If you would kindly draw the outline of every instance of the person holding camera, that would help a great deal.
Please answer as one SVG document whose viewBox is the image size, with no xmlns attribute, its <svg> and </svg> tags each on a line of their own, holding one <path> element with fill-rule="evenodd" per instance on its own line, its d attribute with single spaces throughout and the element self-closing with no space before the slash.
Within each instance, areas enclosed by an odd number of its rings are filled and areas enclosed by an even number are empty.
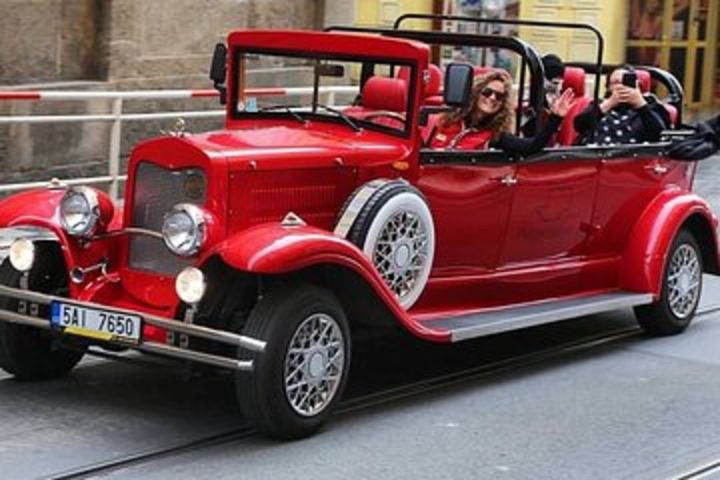
<svg viewBox="0 0 720 480">
<path fill-rule="evenodd" d="M 579 134 L 576 144 L 592 144 L 601 145 L 634 144 L 659 141 L 663 130 L 668 129 L 671 123 L 669 114 L 662 105 L 650 98 L 644 97 L 638 86 L 637 73 L 629 67 L 615 70 L 609 76 L 605 100 L 599 103 L 593 102 L 574 119 L 574 128 Z"/>
</svg>

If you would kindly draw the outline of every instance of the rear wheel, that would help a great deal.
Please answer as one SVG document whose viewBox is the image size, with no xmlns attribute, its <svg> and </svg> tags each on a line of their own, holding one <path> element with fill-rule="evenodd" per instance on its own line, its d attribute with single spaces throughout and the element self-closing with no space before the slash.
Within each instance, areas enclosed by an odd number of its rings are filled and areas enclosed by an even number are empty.
<svg viewBox="0 0 720 480">
<path fill-rule="evenodd" d="M 84 352 L 61 347 L 56 339 L 48 332 L 36 328 L 0 321 L 0 367 L 17 378 L 23 380 L 51 379 L 66 375 L 83 357 Z M 66 271 L 60 252 L 52 246 L 38 244 L 38 256 L 37 267 L 29 272 L 28 282 L 30 290 L 59 295 L 66 291 L 67 283 Z M 6 259 L 0 266 L 0 284 L 12 287 L 19 287 L 22 274 L 13 268 Z M 3 298 L 0 301 L 0 308 L 11 310 L 16 308 L 17 301 Z"/>
<path fill-rule="evenodd" d="M 342 307 L 332 292 L 319 287 L 308 285 L 299 285 L 281 289 L 277 289 L 264 296 L 251 313 L 242 334 L 267 342 L 265 352 L 257 353 L 241 350 L 240 359 L 253 359 L 253 372 L 239 372 L 236 383 L 239 403 L 245 415 L 269 436 L 284 439 L 300 438 L 313 434 L 328 419 L 341 396 L 346 383 L 350 360 L 350 337 L 348 323 Z"/>
<path fill-rule="evenodd" d="M 664 269 L 662 290 L 660 298 L 653 304 L 637 307 L 635 311 L 638 322 L 644 330 L 653 335 L 671 335 L 680 333 L 686 329 L 694 316 L 698 306 L 702 288 L 702 276 L 703 268 L 701 252 L 693 235 L 688 230 L 681 230 L 673 242 L 667 257 L 666 264 Z"/>
</svg>

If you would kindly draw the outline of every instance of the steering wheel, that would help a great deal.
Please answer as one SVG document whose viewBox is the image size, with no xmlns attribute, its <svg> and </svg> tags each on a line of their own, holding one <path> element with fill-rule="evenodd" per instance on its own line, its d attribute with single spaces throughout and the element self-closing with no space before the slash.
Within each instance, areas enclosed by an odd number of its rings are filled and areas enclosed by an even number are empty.
<svg viewBox="0 0 720 480">
<path fill-rule="evenodd" d="M 378 111 L 370 113 L 364 116 L 363 120 L 371 120 L 384 117 L 393 119 L 404 123 L 406 119 L 404 114 L 397 112 L 386 110 L 381 110 L 383 111 Z"/>
</svg>

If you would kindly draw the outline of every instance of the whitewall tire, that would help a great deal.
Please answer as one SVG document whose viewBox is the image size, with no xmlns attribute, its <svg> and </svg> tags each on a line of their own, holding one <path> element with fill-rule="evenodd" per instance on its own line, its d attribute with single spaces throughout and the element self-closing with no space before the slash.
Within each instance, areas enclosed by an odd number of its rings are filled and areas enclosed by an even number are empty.
<svg viewBox="0 0 720 480">
<path fill-rule="evenodd" d="M 431 212 L 425 199 L 419 191 L 405 181 L 388 181 L 374 191 L 360 209 L 347 235 L 348 239 L 357 245 L 373 263 L 378 272 L 388 287 L 393 291 L 402 307 L 408 309 L 416 302 L 423 292 L 431 272 L 435 248 L 435 231 Z"/>
</svg>

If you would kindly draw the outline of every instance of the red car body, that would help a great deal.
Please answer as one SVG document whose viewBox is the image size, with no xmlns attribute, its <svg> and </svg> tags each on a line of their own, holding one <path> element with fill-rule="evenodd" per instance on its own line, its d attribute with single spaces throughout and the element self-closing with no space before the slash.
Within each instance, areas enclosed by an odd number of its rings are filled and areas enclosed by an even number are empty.
<svg viewBox="0 0 720 480">
<path fill-rule="evenodd" d="M 716 220 L 706 202 L 691 191 L 696 165 L 663 157 L 662 146 L 627 150 L 585 147 L 558 148 L 535 161 L 484 161 L 444 161 L 453 153 L 423 150 L 420 111 L 424 98 L 421 87 L 430 59 L 430 46 L 417 41 L 364 34 L 281 31 L 232 32 L 228 40 L 229 49 L 347 55 L 359 58 L 380 52 L 383 58 L 412 66 L 407 134 L 392 134 L 368 128 L 357 131 L 338 121 L 312 120 L 302 124 L 286 116 L 236 116 L 237 95 L 235 57 L 230 55 L 228 112 L 224 130 L 200 134 L 168 136 L 145 141 L 134 148 L 129 162 L 124 207 L 112 206 L 104 194 L 98 193 L 101 203 L 100 235 L 88 242 L 69 235 L 61 224 L 58 208 L 66 190 L 42 189 L 13 196 L 0 203 L 0 225 L 5 228 L 33 226 L 51 232 L 60 248 L 68 272 L 106 262 L 107 269 L 90 271 L 81 282 L 68 281 L 70 299 L 181 323 L 186 308 L 175 289 L 177 270 L 158 272 L 132 266 L 133 235 L 135 204 L 145 194 L 147 206 L 164 193 L 140 181 L 148 164 L 168 172 L 192 168 L 205 173 L 206 185 L 204 208 L 207 222 L 207 238 L 198 254 L 182 263 L 206 270 L 210 287 L 221 284 L 225 277 L 212 278 L 211 262 L 222 265 L 221 272 L 236 272 L 254 279 L 299 279 L 320 283 L 337 294 L 352 323 L 375 313 L 386 322 L 397 323 L 417 337 L 434 342 L 449 342 L 513 328 L 454 336 L 449 320 L 620 292 L 648 295 L 647 302 L 657 301 L 662 294 L 663 277 L 671 244 L 681 230 L 690 231 L 700 245 L 705 271 L 719 273 Z M 347 201 L 359 187 L 376 179 L 402 179 L 425 197 L 435 225 L 435 250 L 431 274 L 416 304 L 404 309 L 361 247 L 333 231 Z M 164 324 L 146 322 L 139 345 L 177 345 Z M 157 352 L 204 362 L 206 357 L 182 357 L 176 349 Z M 290 212 L 302 220 L 291 225 L 282 221 Z M 197 328 L 227 330 L 209 323 Z"/>
</svg>

